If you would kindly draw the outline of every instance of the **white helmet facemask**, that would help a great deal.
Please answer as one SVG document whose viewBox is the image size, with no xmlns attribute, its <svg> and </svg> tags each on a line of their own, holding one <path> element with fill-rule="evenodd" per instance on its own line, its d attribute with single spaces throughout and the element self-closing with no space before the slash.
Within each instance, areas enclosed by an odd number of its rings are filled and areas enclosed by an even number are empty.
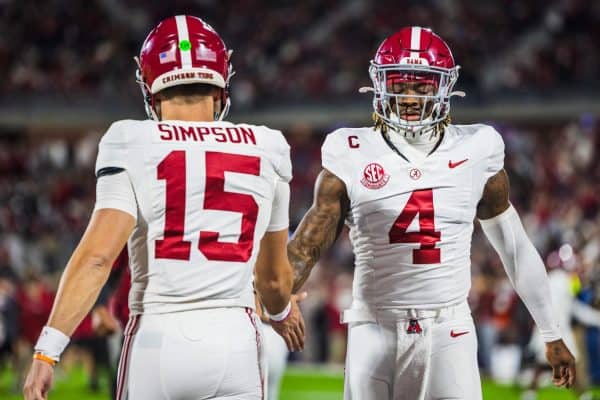
<svg viewBox="0 0 600 400">
<path fill-rule="evenodd" d="M 447 119 L 450 109 L 450 96 L 464 96 L 464 92 L 451 92 L 458 78 L 458 66 L 451 69 L 422 65 L 400 64 L 380 65 L 372 61 L 369 72 L 374 88 L 361 88 L 360 92 L 374 91 L 373 106 L 375 113 L 392 132 L 396 132 L 404 137 L 408 142 L 434 140 L 437 136 L 439 123 Z"/>
</svg>

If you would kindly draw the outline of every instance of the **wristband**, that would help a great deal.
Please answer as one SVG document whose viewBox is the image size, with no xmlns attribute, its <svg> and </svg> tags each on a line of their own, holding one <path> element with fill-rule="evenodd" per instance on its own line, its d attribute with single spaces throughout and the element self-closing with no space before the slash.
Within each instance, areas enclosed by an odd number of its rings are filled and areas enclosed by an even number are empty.
<svg viewBox="0 0 600 400">
<path fill-rule="evenodd" d="M 37 352 L 33 354 L 33 359 L 35 359 L 43 361 L 51 365 L 51 366 L 55 366 L 57 362 L 57 361 L 41 353 Z"/>
<path fill-rule="evenodd" d="M 62 353 L 70 341 L 69 337 L 57 329 L 47 326 L 45 326 L 42 331 L 36 344 L 34 347 L 34 351 L 57 362 L 59 361 Z"/>
<path fill-rule="evenodd" d="M 291 302 L 289 302 L 286 306 L 283 311 L 274 315 L 270 315 L 270 320 L 276 322 L 280 322 L 286 319 L 289 315 L 291 311 Z"/>
</svg>

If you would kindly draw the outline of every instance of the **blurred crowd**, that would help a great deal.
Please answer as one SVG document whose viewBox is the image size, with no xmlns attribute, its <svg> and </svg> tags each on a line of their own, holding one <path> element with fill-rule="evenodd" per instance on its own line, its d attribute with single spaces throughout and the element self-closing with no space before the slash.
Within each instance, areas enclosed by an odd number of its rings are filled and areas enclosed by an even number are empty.
<svg viewBox="0 0 600 400">
<path fill-rule="evenodd" d="M 84 228 L 93 206 L 95 182 L 93 167 L 100 132 L 93 132 L 73 138 L 45 136 L 1 136 L 0 144 L 0 350 L 9 358 L 20 350 L 29 357 L 31 348 L 50 310 L 59 275 Z M 550 270 L 559 269 L 566 271 L 572 280 L 573 295 L 600 309 L 600 195 L 598 189 L 600 166 L 596 161 L 600 153 L 600 123 L 590 116 L 583 116 L 578 120 L 559 125 L 497 126 L 506 143 L 506 165 L 511 181 L 511 199 L 521 214 L 528 231 Z M 520 349 L 523 360 L 527 360 L 527 347 L 533 323 L 509 283 L 497 256 L 477 229 L 473 239 L 472 265 L 473 287 L 469 298 L 477 324 L 481 343 L 480 363 L 483 373 L 493 374 L 492 368 L 496 350 L 509 345 Z M 303 305 L 309 331 L 306 351 L 296 357 L 298 361 L 342 363 L 344 356 L 346 328 L 339 323 L 339 312 L 350 303 L 353 259 L 349 241 L 344 233 L 331 252 L 324 257 L 306 285 L 310 295 Z M 320 169 L 320 147 L 324 132 L 318 132 L 306 125 L 294 125 L 285 132 L 292 148 L 292 159 L 295 170 L 292 186 L 291 223 L 293 229 L 311 204 L 313 183 Z M 589 360 L 587 368 L 593 382 L 600 385 L 600 336 L 597 329 L 582 327 L 579 355 Z M 94 337 L 91 328 L 80 331 L 83 339 Z"/>
<path fill-rule="evenodd" d="M 216 0 L 143 1 L 139 0 L 94 0 L 83 2 L 52 0 L 41 2 L 30 0 L 0 0 L 0 76 L 0 93 L 5 97 L 32 93 L 66 98 L 77 93 L 137 98 L 138 94 L 134 79 L 135 64 L 133 59 L 150 27 L 163 18 L 178 13 L 186 13 L 202 17 L 216 28 L 230 48 L 234 49 L 233 63 L 238 75 L 232 84 L 235 107 L 253 107 L 269 102 L 344 99 L 357 95 L 357 88 L 370 83 L 367 72 L 368 64 L 380 41 L 404 25 L 420 25 L 431 27 L 449 43 L 457 61 L 463 68 L 459 87 L 470 89 L 471 99 L 494 99 L 500 94 L 515 92 L 520 95 L 543 96 L 551 88 L 588 88 L 600 84 L 600 55 L 597 50 L 600 46 L 600 3 L 586 0 L 532 0 L 484 2 L 473 0 L 440 1 L 436 0 L 376 1 L 307 0 L 302 2 L 248 0 L 227 2 L 226 6 Z"/>
<path fill-rule="evenodd" d="M 403 25 L 424 25 L 439 33 L 450 45 L 462 69 L 458 87 L 469 90 L 469 98 L 481 102 L 507 94 L 543 98 L 551 91 L 600 88 L 600 2 L 583 0 L 457 1 L 415 0 L 370 2 L 366 0 L 244 1 L 185 0 L 170 1 L 114 0 L 66 1 L 0 0 L 0 102 L 37 95 L 55 98 L 111 96 L 139 103 L 134 60 L 150 27 L 163 18 L 180 12 L 199 16 L 214 26 L 234 53 L 232 59 L 237 75 L 231 82 L 234 108 L 250 108 L 287 102 L 351 101 L 361 86 L 369 85 L 368 64 L 381 40 Z M 44 135 L 0 134 L 0 370 L 4 362 L 14 363 L 20 371 L 30 362 L 31 348 L 50 311 L 60 273 L 85 228 L 95 197 L 94 163 L 100 131 L 68 138 L 57 131 Z M 572 281 L 572 295 L 600 310 L 600 163 L 600 121 L 584 114 L 565 124 L 497 125 L 507 145 L 506 165 L 511 181 L 511 199 L 549 270 L 565 271 Z M 473 240 L 472 262 L 473 284 L 469 299 L 476 321 L 480 343 L 480 365 L 483 373 L 493 376 L 506 348 L 518 349 L 518 365 L 527 365 L 532 321 L 509 283 L 497 256 L 477 228 Z M 350 303 L 353 265 L 353 255 L 345 232 L 332 251 L 323 258 L 306 285 L 309 295 L 303 306 L 309 331 L 306 351 L 295 356 L 297 361 L 341 363 L 344 359 L 345 327 L 339 323 L 339 312 Z M 312 202 L 312 187 L 320 168 L 320 146 L 325 134 L 305 124 L 295 124 L 285 132 L 292 148 L 293 166 L 291 225 L 294 229 Z M 600 385 L 600 333 L 597 329 L 573 324 L 578 332 L 578 347 L 589 382 Z M 101 355 L 104 344 L 92 343 L 94 334 L 89 318 L 78 332 L 77 340 Z"/>
</svg>

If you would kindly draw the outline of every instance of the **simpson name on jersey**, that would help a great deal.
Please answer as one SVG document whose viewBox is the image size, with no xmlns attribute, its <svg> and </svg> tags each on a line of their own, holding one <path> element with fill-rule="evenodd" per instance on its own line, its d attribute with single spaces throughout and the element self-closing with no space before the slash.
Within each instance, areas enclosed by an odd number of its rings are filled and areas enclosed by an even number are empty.
<svg viewBox="0 0 600 400">
<path fill-rule="evenodd" d="M 288 145 L 281 132 L 264 127 L 226 122 L 142 121 L 125 120 L 114 123 L 101 140 L 96 166 L 96 174 L 104 168 L 123 169 L 128 175 L 135 197 L 132 208 L 137 224 L 128 242 L 132 280 L 129 303 L 132 314 L 174 312 L 197 308 L 241 306 L 255 308 L 251 280 L 260 241 L 266 230 L 285 229 L 271 223 L 271 210 L 277 181 L 291 181 L 291 165 Z"/>
<path fill-rule="evenodd" d="M 343 128 L 328 135 L 322 149 L 322 165 L 344 182 L 350 199 L 350 210 L 346 218 L 355 255 L 356 272 L 353 287 L 353 309 L 372 309 L 398 307 L 429 308 L 455 304 L 465 300 L 470 288 L 470 246 L 476 209 L 487 180 L 503 168 L 504 146 L 502 138 L 492 127 L 484 125 L 449 125 L 445 130 L 443 139 L 430 155 L 424 157 L 408 144 L 394 148 L 380 132 L 370 128 Z"/>
</svg>

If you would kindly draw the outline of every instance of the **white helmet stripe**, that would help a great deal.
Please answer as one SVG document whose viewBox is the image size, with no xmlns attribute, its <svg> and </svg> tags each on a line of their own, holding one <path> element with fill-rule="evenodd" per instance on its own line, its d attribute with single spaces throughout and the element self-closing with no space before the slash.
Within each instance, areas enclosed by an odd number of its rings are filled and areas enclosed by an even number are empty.
<svg viewBox="0 0 600 400">
<path fill-rule="evenodd" d="M 411 42 L 410 46 L 411 50 L 420 50 L 421 32 L 421 28 L 419 27 L 412 27 L 411 30 Z M 417 51 L 411 51 L 411 58 L 419 58 L 419 52 Z"/>
<path fill-rule="evenodd" d="M 177 28 L 179 45 L 183 40 L 189 41 L 189 35 L 187 23 L 185 15 L 177 15 L 176 18 L 176 24 Z M 192 67 L 191 48 L 187 50 L 183 51 L 179 48 L 178 48 L 181 58 L 182 68 L 188 67 Z"/>
</svg>

